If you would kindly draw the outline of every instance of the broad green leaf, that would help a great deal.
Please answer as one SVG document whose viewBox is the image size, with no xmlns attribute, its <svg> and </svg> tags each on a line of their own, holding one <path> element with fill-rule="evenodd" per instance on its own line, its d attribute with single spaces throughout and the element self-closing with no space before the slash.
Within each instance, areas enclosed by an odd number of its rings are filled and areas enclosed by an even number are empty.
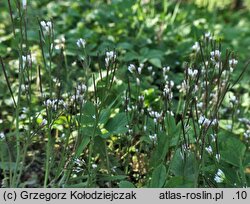
<svg viewBox="0 0 250 204">
<path fill-rule="evenodd" d="M 122 181 L 118 184 L 119 188 L 135 188 L 134 184 L 128 181 Z"/>
<path fill-rule="evenodd" d="M 119 113 L 117 114 L 106 123 L 105 128 L 106 129 L 110 132 L 108 133 L 115 134 L 122 134 L 127 132 L 127 128 L 126 125 L 128 124 L 126 114 L 124 113 Z"/>
<path fill-rule="evenodd" d="M 186 159 L 180 149 L 177 149 L 171 162 L 170 169 L 172 173 L 176 176 L 180 176 L 184 177 L 184 181 L 185 179 L 189 180 L 193 180 L 195 179 L 195 175 L 197 168 L 197 166 L 195 158 L 194 153 L 190 152 L 186 152 Z"/>
<path fill-rule="evenodd" d="M 149 62 L 156 67 L 161 68 L 162 66 L 161 60 L 157 58 L 153 58 L 149 59 Z"/>
<path fill-rule="evenodd" d="M 161 164 L 156 168 L 155 168 L 152 174 L 152 179 L 150 185 L 150 187 L 155 188 L 159 188 L 163 187 L 164 184 L 166 179 L 166 167 L 162 164 Z"/>
<path fill-rule="evenodd" d="M 157 144 L 152 156 L 151 161 L 152 168 L 157 166 L 162 162 L 163 162 L 166 157 L 167 153 L 169 149 L 170 139 L 166 132 L 159 132 L 157 136 Z"/>
<path fill-rule="evenodd" d="M 242 163 L 246 149 L 246 146 L 238 139 L 233 136 L 230 132 L 224 131 L 219 134 L 219 139 L 220 149 L 221 159 L 226 162 L 235 166 L 239 167 L 243 164 Z"/>
<path fill-rule="evenodd" d="M 166 183 L 164 187 L 167 188 L 190 188 L 194 187 L 194 185 L 193 181 L 188 179 L 189 178 L 185 178 L 181 176 L 174 176 L 176 177 L 172 177 L 170 180 L 169 179 Z"/>
</svg>

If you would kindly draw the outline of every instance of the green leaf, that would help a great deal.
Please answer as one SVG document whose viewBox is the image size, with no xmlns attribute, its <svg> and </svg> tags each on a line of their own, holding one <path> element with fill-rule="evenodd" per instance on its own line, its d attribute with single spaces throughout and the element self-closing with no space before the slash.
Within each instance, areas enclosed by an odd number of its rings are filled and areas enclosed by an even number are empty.
<svg viewBox="0 0 250 204">
<path fill-rule="evenodd" d="M 124 113 L 119 113 L 114 116 L 114 117 L 109 120 L 105 126 L 105 130 L 106 129 L 110 132 L 108 133 L 115 134 L 122 134 L 127 132 L 127 127 L 126 127 L 128 123 L 127 120 L 126 114 Z"/>
<path fill-rule="evenodd" d="M 161 60 L 157 58 L 153 58 L 149 59 L 149 62 L 156 67 L 161 68 L 162 67 Z"/>
<path fill-rule="evenodd" d="M 152 174 L 152 179 L 150 185 L 150 187 L 155 188 L 159 188 L 163 187 L 164 184 L 166 179 L 166 167 L 162 164 L 161 164 L 156 168 L 155 168 Z"/>
<path fill-rule="evenodd" d="M 132 182 L 126 181 L 122 181 L 118 184 L 119 188 L 135 188 L 134 184 L 130 183 Z"/>
<path fill-rule="evenodd" d="M 96 119 L 95 118 L 95 107 L 93 103 L 89 101 L 87 102 L 86 103 L 83 108 L 83 113 L 81 121 L 84 125 L 87 125 L 88 124 L 92 126 L 94 125 Z M 78 118 L 81 116 L 77 116 Z"/>
<path fill-rule="evenodd" d="M 157 136 L 157 145 L 153 153 L 151 160 L 151 166 L 154 167 L 158 166 L 161 162 L 163 162 L 166 156 L 169 149 L 170 139 L 166 132 L 159 132 Z"/>
<path fill-rule="evenodd" d="M 107 108 L 109 109 L 105 109 L 101 111 L 99 121 L 100 124 L 106 124 L 109 119 L 109 118 L 111 114 L 111 109 Z"/>
<path fill-rule="evenodd" d="M 164 187 L 169 188 L 192 188 L 193 186 L 193 181 L 189 180 L 188 179 L 181 176 L 176 176 L 174 177 L 173 177 L 168 181 Z"/>
<path fill-rule="evenodd" d="M 197 166 L 194 154 L 195 153 L 189 152 L 186 153 L 186 158 L 183 158 L 183 154 L 180 149 L 177 149 L 172 160 L 170 168 L 171 172 L 176 176 L 180 176 L 184 177 L 184 180 L 194 180 L 195 178 L 195 171 L 196 173 Z"/>
<path fill-rule="evenodd" d="M 246 148 L 246 146 L 238 139 L 233 136 L 232 133 L 225 131 L 223 131 L 219 136 L 220 151 L 221 157 L 222 160 L 237 167 L 240 167 L 242 164 L 243 159 L 245 154 Z"/>
</svg>

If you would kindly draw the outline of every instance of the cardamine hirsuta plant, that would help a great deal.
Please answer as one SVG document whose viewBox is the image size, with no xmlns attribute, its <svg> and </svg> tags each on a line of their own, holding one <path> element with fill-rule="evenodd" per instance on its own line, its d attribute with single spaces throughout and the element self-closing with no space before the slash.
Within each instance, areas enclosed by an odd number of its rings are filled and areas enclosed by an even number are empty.
<svg viewBox="0 0 250 204">
<path fill-rule="evenodd" d="M 199 41 L 192 46 L 189 61 L 182 64 L 183 80 L 180 84 L 174 84 L 175 70 L 169 65 L 158 70 L 146 63 L 134 61 L 125 65 L 127 69 L 120 63 L 118 51 L 108 49 L 92 60 L 88 55 L 88 40 L 83 38 L 75 39 L 75 48 L 79 50 L 75 62 L 69 65 L 65 49 L 65 38 L 57 38 L 53 20 L 38 19 L 39 24 L 37 34 L 39 38 L 36 49 L 32 47 L 27 34 L 29 29 L 26 16 L 27 2 L 23 0 L 23 5 L 18 4 L 19 25 L 13 25 L 13 37 L 18 39 L 17 56 L 15 63 L 8 63 L 8 59 L 0 57 L 2 70 L 10 95 L 13 118 L 6 122 L 6 128 L 1 127 L 0 140 L 0 175 L 2 187 L 160 187 L 246 187 L 250 184 L 246 174 L 247 164 L 245 152 L 249 150 L 245 145 L 236 141 L 233 131 L 239 112 L 237 108 L 239 97 L 231 94 L 247 68 L 247 63 L 236 79 L 232 77 L 238 63 L 237 56 L 234 52 L 223 49 L 221 41 L 213 37 L 209 32 L 204 34 Z M 240 117 L 240 122 L 245 124 L 246 130 L 241 139 L 249 143 L 249 120 Z M 232 118 L 232 125 L 226 130 L 221 127 L 220 121 L 226 117 Z M 228 97 L 233 111 L 227 114 L 223 111 L 225 97 Z M 13 86 L 12 81 L 17 81 L 19 86 Z M 234 147 L 238 158 L 232 152 Z M 10 6 L 10 16 L 14 15 Z M 75 72 L 71 67 L 77 67 Z"/>
</svg>

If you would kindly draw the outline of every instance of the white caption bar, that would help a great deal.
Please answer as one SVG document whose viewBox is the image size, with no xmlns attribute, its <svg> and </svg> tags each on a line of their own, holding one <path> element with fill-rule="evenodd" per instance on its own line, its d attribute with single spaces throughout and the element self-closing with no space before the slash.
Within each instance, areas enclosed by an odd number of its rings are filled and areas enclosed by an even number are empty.
<svg viewBox="0 0 250 204">
<path fill-rule="evenodd" d="M 8 188 L 4 189 L 0 189 L 0 204 L 8 203 L 27 204 L 40 203 L 67 204 L 71 202 L 75 204 L 86 203 L 93 204 L 102 203 L 113 203 L 117 204 L 122 203 L 127 203 L 131 204 L 136 203 L 151 203 L 155 204 L 160 203 L 183 203 L 185 200 L 185 204 L 206 203 L 231 203 L 231 202 L 239 204 L 244 203 L 250 203 L 250 192 L 249 188 L 233 188 L 205 189 L 206 188 L 198 189 L 187 188 L 163 189 L 118 189 L 114 188 L 110 189 L 82 189 L 76 188 L 66 189 L 44 189 L 40 188 L 34 189 L 21 189 Z"/>
</svg>

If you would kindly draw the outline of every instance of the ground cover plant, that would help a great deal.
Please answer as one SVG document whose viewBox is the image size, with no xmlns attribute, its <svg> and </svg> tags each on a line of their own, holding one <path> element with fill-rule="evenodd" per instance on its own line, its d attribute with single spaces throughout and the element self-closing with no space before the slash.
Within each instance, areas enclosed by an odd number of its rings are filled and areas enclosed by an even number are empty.
<svg viewBox="0 0 250 204">
<path fill-rule="evenodd" d="M 222 5 L 200 1 L 118 1 L 45 1 L 7 1 L 0 2 L 0 65 L 1 69 L 0 82 L 0 175 L 1 187 L 159 187 L 248 187 L 250 182 L 250 157 L 249 146 L 250 134 L 249 57 L 250 43 L 249 32 L 250 18 L 247 7 L 233 8 L 229 1 Z"/>
</svg>

